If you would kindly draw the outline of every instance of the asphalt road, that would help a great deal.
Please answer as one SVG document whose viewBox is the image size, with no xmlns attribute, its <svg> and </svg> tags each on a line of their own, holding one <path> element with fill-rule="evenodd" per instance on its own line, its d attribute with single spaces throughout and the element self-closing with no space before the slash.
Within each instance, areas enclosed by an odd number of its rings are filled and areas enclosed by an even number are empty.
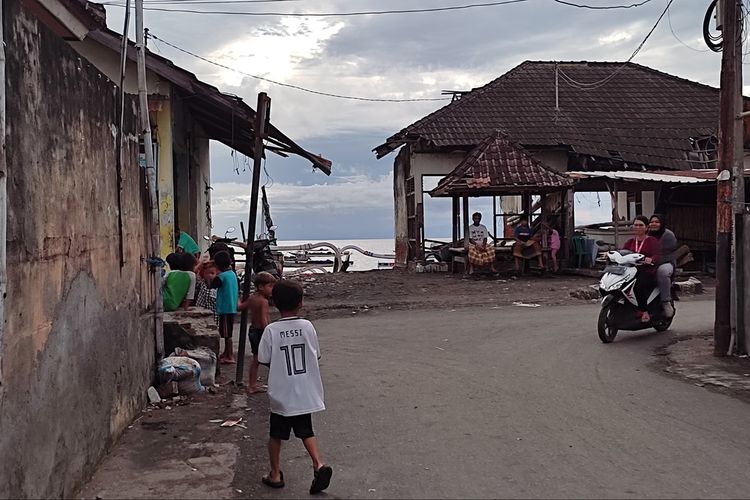
<svg viewBox="0 0 750 500">
<path fill-rule="evenodd" d="M 529 309 L 513 307 L 359 314 L 350 318 L 316 321 L 323 353 L 322 367 L 328 409 L 314 418 L 324 457 L 335 468 L 329 498 L 558 497 L 595 498 L 656 497 L 750 497 L 750 405 L 664 375 L 651 368 L 654 348 L 667 342 L 669 334 L 621 333 L 614 345 L 602 345 L 595 334 L 596 305 Z M 275 492 L 259 485 L 259 476 L 267 469 L 263 443 L 268 429 L 259 416 L 250 438 L 241 447 L 239 467 L 232 486 L 243 491 L 243 496 L 278 498 L 307 496 L 311 475 L 309 461 L 300 443 L 293 440 L 282 451 L 287 488 Z M 685 333 L 711 329 L 713 319 L 712 301 L 681 302 L 672 332 Z"/>
</svg>

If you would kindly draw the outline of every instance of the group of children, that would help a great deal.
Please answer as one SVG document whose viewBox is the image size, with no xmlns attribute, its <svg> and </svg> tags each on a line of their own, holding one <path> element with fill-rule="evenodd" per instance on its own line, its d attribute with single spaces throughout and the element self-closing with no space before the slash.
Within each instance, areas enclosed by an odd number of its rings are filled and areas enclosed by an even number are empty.
<svg viewBox="0 0 750 500">
<path fill-rule="evenodd" d="M 247 309 L 250 315 L 250 325 L 248 336 L 253 356 L 249 369 L 249 393 L 263 392 L 267 389 L 258 385 L 259 364 L 269 367 L 267 390 L 270 402 L 270 436 L 268 446 L 270 462 L 270 472 L 262 478 L 262 483 L 272 488 L 285 487 L 284 475 L 280 465 L 281 442 L 289 439 L 292 431 L 301 440 L 312 460 L 314 476 L 309 490 L 311 494 L 320 493 L 329 486 L 333 470 L 322 462 L 312 424 L 312 413 L 324 410 L 324 394 L 319 366 L 320 352 L 317 333 L 312 323 L 299 317 L 303 302 L 303 289 L 298 283 L 288 280 L 277 281 L 273 275 L 263 272 L 256 274 L 254 278 L 255 291 L 242 301 L 239 294 L 239 281 L 233 269 L 233 260 L 229 252 L 222 250 L 211 255 L 211 259 L 198 264 L 194 255 L 189 253 L 170 254 L 166 259 L 171 269 L 164 279 L 163 292 L 165 310 L 175 310 L 181 307 L 186 308 L 193 304 L 213 310 L 224 345 L 224 350 L 219 359 L 221 363 L 235 363 L 232 340 L 234 322 L 237 312 Z M 272 299 L 281 318 L 272 324 L 270 316 L 270 303 Z"/>
</svg>

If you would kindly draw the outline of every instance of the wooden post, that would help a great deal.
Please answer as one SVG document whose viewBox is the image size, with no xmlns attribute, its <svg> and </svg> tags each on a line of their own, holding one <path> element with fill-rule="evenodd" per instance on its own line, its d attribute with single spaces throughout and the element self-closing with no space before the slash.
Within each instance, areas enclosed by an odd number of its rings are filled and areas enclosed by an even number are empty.
<svg viewBox="0 0 750 500">
<path fill-rule="evenodd" d="M 499 199 L 499 197 L 493 195 L 492 197 L 493 209 L 493 236 L 495 241 L 497 241 L 498 237 L 497 230 L 497 216 L 498 218 L 497 210 L 497 206 Z"/>
<path fill-rule="evenodd" d="M 458 197 L 454 196 L 452 199 L 452 243 L 457 242 L 460 237 L 460 201 Z"/>
<path fill-rule="evenodd" d="M 253 134 L 254 140 L 253 147 L 254 161 L 252 177 L 251 194 L 249 211 L 248 230 L 245 251 L 245 271 L 242 286 L 242 298 L 246 299 L 249 294 L 254 261 L 254 249 L 260 181 L 264 148 L 264 140 L 268 135 L 268 127 L 270 119 L 270 99 L 265 92 L 260 92 L 258 97 Z M 237 366 L 235 384 L 242 384 L 243 380 L 245 347 L 247 342 L 247 326 L 248 312 L 245 308 L 241 313 L 239 343 L 237 353 Z"/>
<path fill-rule="evenodd" d="M 467 196 L 463 196 L 463 201 L 462 215 L 463 221 L 463 238 L 465 242 L 468 235 L 468 228 L 470 223 L 469 214 L 469 200 Z"/>
<path fill-rule="evenodd" d="M 151 212 L 150 231 L 151 254 L 152 258 L 158 257 L 160 252 L 160 222 L 157 192 L 157 180 L 149 115 L 146 81 L 146 72 L 143 15 L 143 0 L 136 0 L 136 37 L 139 107 L 140 128 L 144 143 L 149 200 Z M 161 275 L 158 267 L 152 265 L 151 269 L 154 298 L 154 329 L 157 361 L 161 359 L 164 355 L 163 316 L 163 302 L 161 290 Z"/>
<path fill-rule="evenodd" d="M 740 7 L 735 0 L 728 0 L 725 4 L 731 8 L 723 8 L 722 30 L 723 46 L 720 85 L 720 106 L 719 133 L 717 195 L 716 284 L 714 339 L 714 356 L 727 356 L 731 349 L 731 315 L 732 292 L 731 285 L 732 253 L 731 244 L 733 227 L 732 210 L 732 172 L 735 162 L 735 127 L 739 113 L 737 95 L 740 90 L 737 86 L 737 61 L 741 54 L 741 48 L 738 55 L 738 41 L 741 46 L 738 34 Z"/>
<path fill-rule="evenodd" d="M 733 313 L 730 320 L 734 341 L 730 347 L 730 351 L 738 351 L 744 348 L 745 331 L 744 306 L 745 289 L 744 272 L 745 259 L 743 254 L 745 233 L 743 229 L 743 215 L 746 211 L 745 198 L 744 155 L 744 121 L 740 115 L 744 110 L 744 100 L 742 95 L 743 83 L 743 44 L 741 36 L 737 36 L 735 46 L 735 94 L 734 147 L 733 151 L 734 155 L 732 166 L 732 213 L 734 221 L 734 235 L 732 249 L 732 289 L 733 293 L 732 302 Z M 737 31 L 742 34 L 742 1 L 737 0 Z"/>
<path fill-rule="evenodd" d="M 570 267 L 573 263 L 574 253 L 572 250 L 572 239 L 575 230 L 574 217 L 574 188 L 569 188 L 565 193 L 565 198 L 564 203 L 565 207 L 564 234 L 564 243 L 562 246 L 565 253 L 564 255 Z"/>
<path fill-rule="evenodd" d="M 6 89 L 5 66 L 6 62 L 5 51 L 3 17 L 3 1 L 0 0 L 0 358 L 3 351 L 5 327 L 5 305 L 7 286 L 6 246 L 7 242 L 7 177 L 8 173 L 6 151 Z M 0 383 L 3 383 L 3 371 L 0 365 Z"/>
</svg>

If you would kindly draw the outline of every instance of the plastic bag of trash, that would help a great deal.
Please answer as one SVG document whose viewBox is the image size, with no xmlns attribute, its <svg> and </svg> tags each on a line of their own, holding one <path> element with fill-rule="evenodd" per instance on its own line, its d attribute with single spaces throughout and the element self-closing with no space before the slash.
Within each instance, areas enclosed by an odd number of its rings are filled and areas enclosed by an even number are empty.
<svg viewBox="0 0 750 500">
<path fill-rule="evenodd" d="M 201 369 L 200 381 L 202 385 L 209 386 L 215 385 L 215 378 L 217 363 L 217 357 L 215 353 L 209 349 L 204 347 L 199 347 L 189 350 L 177 347 L 172 355 L 173 356 L 186 356 L 199 362 Z"/>
<path fill-rule="evenodd" d="M 201 392 L 205 390 L 200 381 L 201 375 L 201 368 L 199 362 L 186 356 L 170 356 L 161 360 L 158 371 L 159 377 L 162 383 L 173 381 L 177 381 L 180 394 L 189 394 L 197 392 Z"/>
</svg>

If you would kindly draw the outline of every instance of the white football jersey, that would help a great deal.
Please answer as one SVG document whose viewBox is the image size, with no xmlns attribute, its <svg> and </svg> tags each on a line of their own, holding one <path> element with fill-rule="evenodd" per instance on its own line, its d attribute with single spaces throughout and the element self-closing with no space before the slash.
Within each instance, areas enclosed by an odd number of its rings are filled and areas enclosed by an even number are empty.
<svg viewBox="0 0 750 500">
<path fill-rule="evenodd" d="M 316 331 L 311 322 L 305 319 L 294 317 L 281 319 L 268 325 L 265 329 L 259 346 L 258 362 L 269 365 L 268 390 L 271 412 L 284 416 L 295 416 L 324 410 L 324 392 L 319 368 L 320 350 Z"/>
</svg>

